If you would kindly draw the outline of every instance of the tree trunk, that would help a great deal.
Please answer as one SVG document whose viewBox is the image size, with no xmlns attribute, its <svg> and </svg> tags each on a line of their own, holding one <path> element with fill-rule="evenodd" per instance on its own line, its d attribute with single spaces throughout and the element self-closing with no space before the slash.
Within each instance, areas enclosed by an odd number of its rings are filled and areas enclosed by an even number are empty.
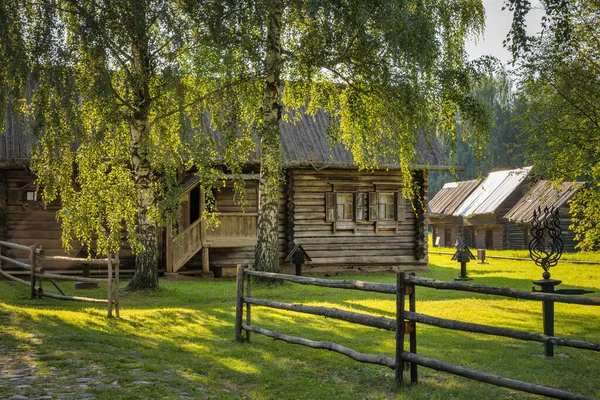
<svg viewBox="0 0 600 400">
<path fill-rule="evenodd" d="M 137 35 L 134 39 L 132 45 L 132 84 L 134 96 L 134 106 L 133 121 L 130 128 L 132 139 L 132 147 L 131 152 L 134 180 L 136 185 L 138 200 L 138 235 L 141 248 L 136 254 L 135 274 L 126 289 L 130 290 L 149 289 L 158 287 L 158 256 L 159 248 L 156 222 L 149 220 L 148 212 L 155 202 L 155 195 L 152 186 L 156 177 L 152 172 L 150 161 L 150 138 L 149 113 L 151 100 L 150 91 L 150 77 L 152 72 L 148 44 L 147 29 L 136 29 Z M 145 13 L 140 7 L 137 21 L 145 28 Z"/>
<path fill-rule="evenodd" d="M 281 162 L 281 155 L 279 143 L 279 125 L 282 113 L 282 106 L 280 90 L 281 54 L 281 25 L 283 10 L 283 0 L 272 0 L 269 5 L 267 41 L 265 68 L 265 84 L 262 113 L 263 117 L 262 125 L 259 131 L 261 156 L 260 185 L 260 205 L 258 219 L 258 234 L 255 261 L 255 268 L 262 271 L 279 272 L 280 268 L 278 256 L 278 218 L 279 184 L 282 179 Z"/>
</svg>

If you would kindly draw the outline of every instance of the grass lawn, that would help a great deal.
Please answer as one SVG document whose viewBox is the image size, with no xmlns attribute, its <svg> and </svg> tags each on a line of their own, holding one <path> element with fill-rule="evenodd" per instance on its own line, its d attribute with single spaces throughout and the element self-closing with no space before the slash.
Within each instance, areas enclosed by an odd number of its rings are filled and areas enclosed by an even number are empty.
<svg viewBox="0 0 600 400">
<path fill-rule="evenodd" d="M 121 295 L 121 319 L 106 320 L 104 307 L 49 299 L 29 300 L 27 287 L 0 280 L 0 399 L 16 396 L 76 399 L 84 398 L 109 399 L 199 398 L 232 399 L 528 399 L 536 396 L 494 387 L 420 367 L 420 384 L 394 391 L 394 371 L 384 367 L 362 364 L 335 353 L 286 344 L 253 333 L 250 345 L 234 342 L 235 284 L 233 280 L 203 280 L 182 278 L 177 280 L 162 279 L 158 292 Z M 600 353 L 559 347 L 554 358 L 544 358 L 542 344 L 446 330 L 418 325 L 418 353 L 478 370 L 600 398 Z M 417 312 L 443 317 L 537 332 L 542 332 L 541 303 L 422 288 L 417 288 Z M 394 355 L 394 333 L 319 317 L 254 307 L 252 324 L 268 329 L 316 340 L 330 340 L 366 353 Z M 326 306 L 393 317 L 395 307 L 393 296 L 362 292 L 288 284 L 274 288 L 253 286 L 253 297 Z M 541 278 L 541 269 L 528 262 L 489 259 L 486 265 L 468 264 L 469 273 L 477 283 L 531 290 L 532 280 Z M 600 343 L 600 308 L 556 304 L 556 335 Z M 590 296 L 600 296 L 600 266 L 578 265 L 563 262 L 551 270 L 553 278 L 562 279 L 565 287 L 587 288 L 597 292 Z M 459 275 L 459 264 L 442 255 L 431 255 L 429 270 L 417 274 L 426 277 L 447 280 Z M 335 277 L 394 283 L 393 272 Z"/>
</svg>

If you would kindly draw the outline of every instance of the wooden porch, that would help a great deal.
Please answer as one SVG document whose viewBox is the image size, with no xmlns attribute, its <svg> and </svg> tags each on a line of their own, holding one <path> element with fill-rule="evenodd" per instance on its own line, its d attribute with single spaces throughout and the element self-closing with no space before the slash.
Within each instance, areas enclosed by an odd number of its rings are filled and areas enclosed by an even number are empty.
<svg viewBox="0 0 600 400">
<path fill-rule="evenodd" d="M 202 250 L 202 272 L 208 274 L 210 270 L 209 248 L 227 248 L 250 247 L 256 245 L 258 208 L 258 185 L 256 181 L 248 181 L 246 189 L 246 202 L 243 206 L 236 200 L 232 184 L 228 183 L 214 192 L 215 202 L 215 207 L 218 212 L 219 225 L 215 227 L 209 227 L 201 216 L 205 209 L 206 197 L 205 189 L 193 181 L 184 184 L 184 192 L 180 199 L 180 214 L 175 226 L 169 223 L 166 233 L 166 259 L 167 273 L 177 273 L 195 255 Z"/>
</svg>

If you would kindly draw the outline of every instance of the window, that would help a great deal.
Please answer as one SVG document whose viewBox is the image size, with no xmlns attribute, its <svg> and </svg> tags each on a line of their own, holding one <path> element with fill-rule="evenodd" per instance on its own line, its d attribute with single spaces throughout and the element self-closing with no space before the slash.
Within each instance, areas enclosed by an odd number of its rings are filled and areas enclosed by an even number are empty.
<svg viewBox="0 0 600 400">
<path fill-rule="evenodd" d="M 26 201 L 36 201 L 37 199 L 37 195 L 35 191 L 26 191 L 26 193 L 25 197 Z"/>
<path fill-rule="evenodd" d="M 394 193 L 379 193 L 378 197 L 379 209 L 379 220 L 386 220 L 391 221 L 395 219 L 395 208 Z"/>
<path fill-rule="evenodd" d="M 353 193 L 336 193 L 336 210 L 337 208 L 336 219 L 338 221 L 354 221 L 354 204 Z"/>
</svg>

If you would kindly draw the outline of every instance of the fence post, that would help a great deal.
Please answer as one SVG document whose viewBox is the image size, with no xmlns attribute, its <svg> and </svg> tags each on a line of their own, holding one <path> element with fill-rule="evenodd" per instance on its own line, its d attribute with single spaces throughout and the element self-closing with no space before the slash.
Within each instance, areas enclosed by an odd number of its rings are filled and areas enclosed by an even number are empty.
<svg viewBox="0 0 600 400">
<path fill-rule="evenodd" d="M 120 318 L 120 310 L 119 289 L 119 285 L 120 265 L 120 261 L 119 254 L 116 254 L 115 257 L 115 310 L 115 314 L 117 318 Z"/>
<path fill-rule="evenodd" d="M 418 353 L 417 352 L 417 329 L 416 322 L 412 321 L 412 329 L 410 335 L 410 352 L 414 354 Z M 409 310 L 414 313 L 416 313 L 416 285 L 412 284 L 409 296 Z M 418 375 L 417 364 L 412 361 L 410 365 L 411 377 L 411 384 L 418 384 Z M 415 277 L 415 274 L 411 272 L 411 276 Z"/>
<path fill-rule="evenodd" d="M 239 264 L 237 265 L 236 286 L 236 308 L 235 331 L 235 340 L 240 343 L 243 341 L 242 336 L 242 327 L 243 305 L 243 297 L 244 275 L 244 269 L 243 265 Z"/>
<path fill-rule="evenodd" d="M 396 347 L 395 370 L 395 379 L 396 387 L 399 388 L 403 383 L 403 370 L 404 362 L 402 355 L 404 352 L 404 340 L 405 328 L 404 324 L 405 290 L 405 273 L 402 272 L 397 273 L 396 294 Z"/>
<path fill-rule="evenodd" d="M 108 318 L 112 318 L 113 298 L 113 290 L 112 286 L 113 280 L 113 276 L 112 259 L 110 254 L 108 254 L 107 262 L 108 274 L 107 284 L 108 288 L 107 287 L 108 295 L 108 304 L 107 306 Z"/>
<path fill-rule="evenodd" d="M 31 299 L 35 299 L 36 297 L 36 291 L 35 287 L 36 279 L 36 251 L 37 247 L 36 245 L 32 245 L 31 244 L 30 249 L 29 261 L 31 269 Z"/>
<path fill-rule="evenodd" d="M 246 297 L 250 298 L 251 296 L 251 283 L 252 277 L 251 275 L 247 275 L 246 290 Z M 250 304 L 246 304 L 246 325 L 249 326 L 251 325 L 251 306 Z M 246 342 L 250 342 L 250 338 L 251 332 L 246 330 L 245 334 L 245 338 Z M 252 270 L 252 265 L 248 264 L 247 268 Z"/>
</svg>

